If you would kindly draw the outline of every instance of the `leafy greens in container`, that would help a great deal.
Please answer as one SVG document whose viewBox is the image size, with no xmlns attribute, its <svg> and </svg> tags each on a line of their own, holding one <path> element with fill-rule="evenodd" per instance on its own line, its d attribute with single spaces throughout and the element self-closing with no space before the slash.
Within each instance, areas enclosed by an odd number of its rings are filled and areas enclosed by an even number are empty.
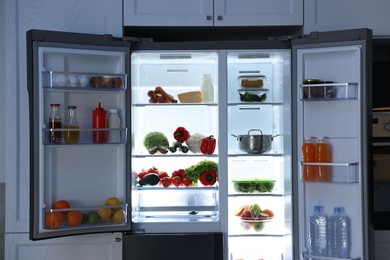
<svg viewBox="0 0 390 260">
<path fill-rule="evenodd" d="M 234 188 L 236 192 L 250 193 L 255 192 L 262 192 L 260 193 L 267 192 L 272 192 L 273 188 L 274 188 L 275 180 L 269 179 L 263 179 L 251 178 L 249 179 L 233 179 L 232 181 L 234 185 Z"/>
</svg>

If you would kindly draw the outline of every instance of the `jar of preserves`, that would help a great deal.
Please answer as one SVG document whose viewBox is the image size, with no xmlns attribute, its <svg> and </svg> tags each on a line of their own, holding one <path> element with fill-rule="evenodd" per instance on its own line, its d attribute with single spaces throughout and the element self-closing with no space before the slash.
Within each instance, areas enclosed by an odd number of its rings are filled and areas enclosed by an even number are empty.
<svg viewBox="0 0 390 260">
<path fill-rule="evenodd" d="M 80 134 L 79 128 L 76 116 L 76 106 L 69 106 L 67 107 L 68 111 L 68 114 L 67 119 L 65 124 L 64 139 L 65 143 L 70 144 L 76 144 L 79 142 Z"/>
<path fill-rule="evenodd" d="M 61 114 L 59 110 L 60 106 L 60 104 L 50 104 L 50 111 L 48 123 L 49 125 L 49 143 L 61 143 L 62 139 L 62 132 L 55 129 L 61 129 L 62 127 L 62 121 Z"/>
</svg>

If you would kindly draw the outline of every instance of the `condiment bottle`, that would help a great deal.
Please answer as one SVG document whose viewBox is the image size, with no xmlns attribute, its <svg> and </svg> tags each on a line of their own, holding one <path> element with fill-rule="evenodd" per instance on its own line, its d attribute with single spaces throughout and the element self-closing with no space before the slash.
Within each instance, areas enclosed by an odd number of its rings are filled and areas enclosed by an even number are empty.
<svg viewBox="0 0 390 260">
<path fill-rule="evenodd" d="M 203 97 L 203 102 L 210 103 L 210 102 L 214 102 L 214 87 L 212 81 L 211 74 L 207 73 L 205 73 L 202 78 L 201 81 L 201 86 L 200 86 Z"/>
<path fill-rule="evenodd" d="M 315 146 L 316 156 L 316 162 L 321 163 L 329 163 L 330 161 L 330 156 L 329 145 L 325 142 L 325 138 L 323 137 L 319 137 L 317 142 Z M 318 172 L 316 180 L 319 181 L 329 181 L 330 177 L 330 166 L 318 165 L 317 170 L 318 168 Z"/>
<path fill-rule="evenodd" d="M 49 133 L 49 143 L 61 143 L 62 139 L 62 133 L 61 131 L 57 131 L 54 129 L 61 129 L 62 127 L 62 120 L 61 115 L 59 110 L 60 104 L 50 104 L 49 125 L 50 130 Z"/>
<path fill-rule="evenodd" d="M 304 138 L 304 142 L 302 145 L 302 161 L 305 162 L 312 162 L 312 163 L 316 162 L 315 145 L 312 141 L 312 137 L 306 137 Z M 303 165 L 302 168 L 302 180 L 307 181 L 315 181 L 316 179 L 316 166 L 312 165 Z"/>
<path fill-rule="evenodd" d="M 108 135 L 108 142 L 113 143 L 121 143 L 120 128 L 121 121 L 118 115 L 118 113 L 117 109 L 109 109 L 108 112 L 109 112 L 108 121 L 108 126 L 110 129 Z"/>
<path fill-rule="evenodd" d="M 65 143 L 70 144 L 75 144 L 79 142 L 80 134 L 79 128 L 76 116 L 76 106 L 69 106 L 67 107 L 68 111 L 68 114 L 67 119 L 65 124 L 64 139 Z"/>
<path fill-rule="evenodd" d="M 103 128 L 107 128 L 107 122 L 106 111 L 101 107 L 101 103 L 99 101 L 98 107 L 96 107 L 93 111 L 93 122 L 92 124 L 95 129 Z M 107 131 L 99 131 L 93 130 L 93 142 L 96 143 L 105 143 L 107 140 Z"/>
</svg>

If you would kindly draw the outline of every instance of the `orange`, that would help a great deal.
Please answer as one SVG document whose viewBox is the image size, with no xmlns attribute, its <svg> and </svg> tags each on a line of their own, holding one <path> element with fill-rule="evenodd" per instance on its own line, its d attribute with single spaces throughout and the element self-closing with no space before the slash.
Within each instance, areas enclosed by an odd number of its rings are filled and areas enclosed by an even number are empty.
<svg viewBox="0 0 390 260">
<path fill-rule="evenodd" d="M 69 208 L 71 207 L 69 202 L 66 200 L 58 200 L 60 201 L 56 201 L 53 206 L 54 209 L 64 209 Z M 61 213 L 65 214 L 68 213 L 66 212 L 68 211 L 65 211 Z"/>
<path fill-rule="evenodd" d="M 75 211 L 68 211 L 66 215 L 66 219 L 68 224 L 69 225 L 73 227 L 77 226 L 81 224 L 83 220 L 83 216 L 82 212 L 78 210 L 73 210 Z"/>
<path fill-rule="evenodd" d="M 273 218 L 274 217 L 274 213 L 270 210 L 269 209 L 266 209 L 262 210 L 262 213 L 264 213 L 268 215 L 270 217 L 268 218 Z"/>
<path fill-rule="evenodd" d="M 63 226 L 64 224 L 64 216 L 62 213 L 58 212 L 48 212 L 45 217 L 45 223 L 47 227 L 52 229 L 54 228 L 58 228 Z"/>
</svg>

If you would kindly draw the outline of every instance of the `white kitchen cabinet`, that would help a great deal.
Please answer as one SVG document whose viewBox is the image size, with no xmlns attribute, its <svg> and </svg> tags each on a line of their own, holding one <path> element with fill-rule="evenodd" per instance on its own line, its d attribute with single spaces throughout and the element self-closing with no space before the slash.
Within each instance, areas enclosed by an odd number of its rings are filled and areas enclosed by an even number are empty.
<svg viewBox="0 0 390 260">
<path fill-rule="evenodd" d="M 87 235 L 72 237 L 67 237 L 37 241 L 30 241 L 27 234 L 6 234 L 5 251 L 5 259 L 22 260 L 50 260 L 54 259 L 59 260 L 80 259 L 85 260 L 97 260 L 118 259 L 122 259 L 122 234 L 107 234 Z"/>
<path fill-rule="evenodd" d="M 390 7 L 390 1 L 384 0 L 346 0 L 342 1 L 334 0 L 311 0 L 309 1 L 305 1 L 304 10 L 304 32 L 309 33 L 313 31 L 323 31 L 338 30 L 360 28 L 368 28 L 372 29 L 374 35 L 390 35 L 389 19 L 388 14 Z"/>
<path fill-rule="evenodd" d="M 4 259 L 16 259 L 13 253 L 17 253 L 18 259 L 32 259 L 31 255 L 38 254 L 48 242 L 41 243 L 28 241 L 29 223 L 29 200 L 30 196 L 29 189 L 29 174 L 30 170 L 29 159 L 29 119 L 26 66 L 26 30 L 33 29 L 51 30 L 103 34 L 112 34 L 120 37 L 122 33 L 122 1 L 118 0 L 106 1 L 107 0 L 85 1 L 74 0 L 64 1 L 38 0 L 34 1 L 24 0 L 4 0 L 4 45 L 6 51 L 4 56 L 5 71 L 2 86 L 5 90 L 4 121 L 6 122 L 4 144 L 6 153 L 4 162 L 6 189 L 5 228 L 7 249 Z M 67 257 L 65 253 L 79 250 L 81 242 L 77 239 L 72 242 L 72 238 L 68 238 L 62 243 L 57 245 L 56 250 L 64 255 L 53 257 L 47 257 L 46 259 L 87 259 L 82 257 Z M 81 244 L 85 246 L 90 245 L 95 248 L 99 248 L 102 256 L 104 251 L 113 250 L 112 241 L 105 243 L 103 239 L 98 246 L 94 240 L 87 239 Z M 110 257 L 104 259 L 114 259 Z M 13 250 L 22 250 L 17 252 Z M 36 259 L 45 259 L 37 257 Z"/>
<path fill-rule="evenodd" d="M 124 0 L 123 13 L 124 11 L 124 25 L 127 26 L 268 26 L 291 25 L 303 25 L 303 0 L 276 0 L 272 1 L 258 0 L 244 0 L 240 1 L 230 0 L 199 0 L 195 1 L 185 0 L 163 0 L 159 1 L 149 0 Z"/>
</svg>

